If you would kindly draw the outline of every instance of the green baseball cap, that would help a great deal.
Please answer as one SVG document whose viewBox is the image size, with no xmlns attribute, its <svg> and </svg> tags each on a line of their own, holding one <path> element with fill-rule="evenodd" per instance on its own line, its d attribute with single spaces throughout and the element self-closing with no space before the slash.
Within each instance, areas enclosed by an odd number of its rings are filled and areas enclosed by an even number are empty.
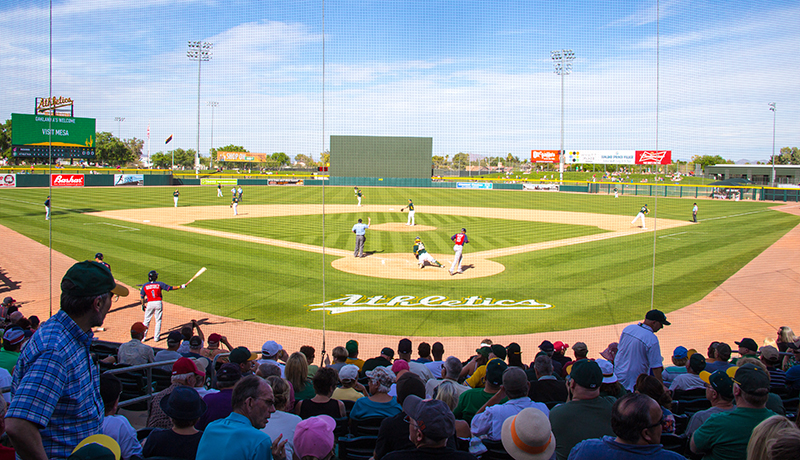
<svg viewBox="0 0 800 460">
<path fill-rule="evenodd" d="M 105 266 L 97 262 L 87 260 L 75 264 L 67 271 L 62 280 L 61 285 L 62 292 L 75 297 L 87 297 L 96 296 L 111 292 L 113 294 L 120 296 L 126 296 L 130 293 L 126 287 L 117 284 L 110 270 Z"/>
<path fill-rule="evenodd" d="M 346 343 L 345 347 L 349 354 L 350 353 L 358 352 L 358 342 L 355 340 L 350 340 Z"/>
<path fill-rule="evenodd" d="M 570 376 L 579 386 L 589 389 L 595 389 L 599 388 L 603 380 L 603 373 L 598 363 L 585 359 L 581 359 L 572 364 Z"/>
<path fill-rule="evenodd" d="M 769 393 L 770 381 L 769 375 L 757 366 L 753 364 L 744 364 L 737 369 L 733 378 L 734 383 L 738 384 L 743 391 L 750 394 L 759 395 L 764 395 Z"/>
</svg>

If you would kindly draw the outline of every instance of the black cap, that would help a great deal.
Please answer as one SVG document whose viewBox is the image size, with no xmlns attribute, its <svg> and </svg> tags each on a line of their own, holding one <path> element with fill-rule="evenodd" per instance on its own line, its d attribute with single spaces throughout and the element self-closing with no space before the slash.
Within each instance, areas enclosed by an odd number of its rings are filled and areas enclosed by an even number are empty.
<svg viewBox="0 0 800 460">
<path fill-rule="evenodd" d="M 411 353 L 412 351 L 412 342 L 407 338 L 405 338 L 400 340 L 398 347 L 398 353 L 402 353 L 404 354 Z"/>
<path fill-rule="evenodd" d="M 539 349 L 546 352 L 553 352 L 554 350 L 554 346 L 550 341 L 546 340 L 545 340 L 539 345 Z"/>
<path fill-rule="evenodd" d="M 506 359 L 507 353 L 505 347 L 499 344 L 493 344 L 491 347 L 491 351 L 494 355 L 502 360 Z"/>
<path fill-rule="evenodd" d="M 647 312 L 645 319 L 650 320 L 656 321 L 664 325 L 670 325 L 671 323 L 667 321 L 667 319 L 665 315 L 662 311 L 654 309 Z"/>
<path fill-rule="evenodd" d="M 734 343 L 740 346 L 754 351 L 755 353 L 758 349 L 758 346 L 755 341 L 751 338 L 744 338 L 740 341 Z"/>
<path fill-rule="evenodd" d="M 181 342 L 183 338 L 180 332 L 178 331 L 172 331 L 168 334 L 167 341 L 169 343 L 179 343 Z"/>
<path fill-rule="evenodd" d="M 96 253 L 95 258 L 98 259 L 103 260 L 103 254 L 101 253 Z"/>
<path fill-rule="evenodd" d="M 381 354 L 386 356 L 390 359 L 392 359 L 394 356 L 394 350 L 388 347 L 384 347 L 381 351 Z"/>
</svg>

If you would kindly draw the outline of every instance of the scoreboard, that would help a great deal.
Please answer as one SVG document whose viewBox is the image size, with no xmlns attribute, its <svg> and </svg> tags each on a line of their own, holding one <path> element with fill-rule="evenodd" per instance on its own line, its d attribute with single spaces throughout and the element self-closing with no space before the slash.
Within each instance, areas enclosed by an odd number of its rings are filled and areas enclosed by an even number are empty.
<svg viewBox="0 0 800 460">
<path fill-rule="evenodd" d="M 62 116 L 18 114 L 12 112 L 12 156 L 17 157 L 31 157 L 46 158 L 50 155 L 51 147 L 53 158 L 77 158 L 86 159 L 95 158 L 95 131 L 96 119 L 90 118 L 66 117 Z"/>
</svg>

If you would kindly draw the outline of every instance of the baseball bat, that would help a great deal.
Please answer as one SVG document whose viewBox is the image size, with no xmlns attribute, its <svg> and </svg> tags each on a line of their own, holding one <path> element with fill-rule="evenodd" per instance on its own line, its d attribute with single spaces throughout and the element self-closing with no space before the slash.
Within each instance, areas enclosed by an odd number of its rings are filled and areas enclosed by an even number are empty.
<svg viewBox="0 0 800 460">
<path fill-rule="evenodd" d="M 184 284 L 188 285 L 189 284 L 195 279 L 199 276 L 206 271 L 206 267 L 202 267 L 187 283 Z"/>
</svg>

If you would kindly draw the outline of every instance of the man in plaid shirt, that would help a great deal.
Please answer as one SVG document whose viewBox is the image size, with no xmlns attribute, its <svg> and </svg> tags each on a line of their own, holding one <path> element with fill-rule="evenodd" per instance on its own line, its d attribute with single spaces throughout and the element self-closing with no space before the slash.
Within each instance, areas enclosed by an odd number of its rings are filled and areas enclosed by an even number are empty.
<svg viewBox="0 0 800 460">
<path fill-rule="evenodd" d="M 94 261 L 85 261 L 73 265 L 61 280 L 61 310 L 41 326 L 23 349 L 13 375 L 12 392 L 13 400 L 6 415 L 6 429 L 20 458 L 33 459 L 66 459 L 81 440 L 91 435 L 101 433 L 104 410 L 99 391 L 99 372 L 90 355 L 89 349 L 92 339 L 92 328 L 101 326 L 111 306 L 113 295 L 128 296 L 128 289 L 117 284 L 108 268 Z"/>
</svg>

